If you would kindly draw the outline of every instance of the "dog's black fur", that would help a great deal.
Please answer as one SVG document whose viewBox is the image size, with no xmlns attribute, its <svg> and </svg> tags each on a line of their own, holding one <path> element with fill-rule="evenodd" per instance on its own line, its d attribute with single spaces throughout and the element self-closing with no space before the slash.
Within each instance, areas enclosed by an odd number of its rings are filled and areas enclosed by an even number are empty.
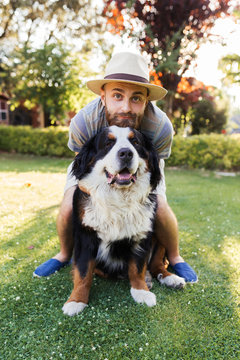
<svg viewBox="0 0 240 360">
<path fill-rule="evenodd" d="M 84 208 L 84 204 L 90 195 L 77 188 L 75 191 L 73 201 L 73 230 L 75 255 L 75 261 L 82 277 L 86 276 L 88 262 L 96 257 L 99 245 L 101 241 L 98 237 L 96 231 L 83 225 L 79 217 L 79 209 Z M 115 241 L 110 245 L 110 253 L 113 258 L 124 262 L 124 266 L 115 270 L 107 266 L 103 261 L 97 262 L 97 268 L 114 277 L 120 275 L 126 276 L 130 258 L 135 257 L 140 272 L 144 264 L 152 246 L 152 231 L 150 231 L 140 244 L 142 251 L 138 253 L 134 251 L 135 242 L 131 239 L 127 238 Z M 114 145 L 115 141 L 109 140 L 105 141 L 108 128 L 93 136 L 90 140 L 85 143 L 80 152 L 76 157 L 73 166 L 72 173 L 79 181 L 90 173 L 96 162 L 104 157 L 111 149 Z M 148 161 L 149 171 L 151 173 L 150 182 L 152 193 L 157 186 L 161 178 L 158 155 L 148 138 L 138 131 L 134 130 L 135 136 L 131 141 L 138 153 L 140 157 Z M 157 204 L 157 199 L 156 194 L 150 193 L 149 198 L 155 205 L 154 213 L 156 212 Z M 154 220 L 153 218 L 152 230 L 154 226 Z"/>
<path fill-rule="evenodd" d="M 155 295 L 149 291 L 144 277 L 148 266 L 152 275 L 158 277 L 160 282 L 171 287 L 182 287 L 182 281 L 177 277 L 167 272 L 164 263 L 165 249 L 154 240 L 153 233 L 157 203 L 157 196 L 154 192 L 161 178 L 158 155 L 150 141 L 141 133 L 133 129 L 113 127 L 105 129 L 87 141 L 74 161 L 72 173 L 79 181 L 79 185 L 75 191 L 73 199 L 74 271 L 74 288 L 70 297 L 63 307 L 64 313 L 71 316 L 83 310 L 88 301 L 92 278 L 94 272 L 105 277 L 119 275 L 128 276 L 131 284 L 131 294 L 135 301 L 152 306 L 156 304 Z"/>
</svg>

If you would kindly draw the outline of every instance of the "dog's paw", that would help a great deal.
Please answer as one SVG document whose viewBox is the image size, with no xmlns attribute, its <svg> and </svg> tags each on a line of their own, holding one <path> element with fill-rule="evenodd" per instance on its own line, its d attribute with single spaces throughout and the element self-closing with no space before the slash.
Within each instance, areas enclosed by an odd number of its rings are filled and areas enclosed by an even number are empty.
<svg viewBox="0 0 240 360">
<path fill-rule="evenodd" d="M 156 304 L 156 298 L 155 294 L 149 291 L 143 290 L 139 290 L 132 288 L 131 289 L 131 294 L 134 300 L 138 303 L 145 304 L 150 307 L 155 306 Z"/>
<path fill-rule="evenodd" d="M 87 305 L 87 304 L 81 302 L 77 302 L 73 301 L 71 302 L 65 303 L 62 309 L 64 314 L 69 316 L 73 316 L 78 314 L 78 313 L 82 312 Z"/>
<path fill-rule="evenodd" d="M 162 278 L 162 273 L 158 274 L 157 278 L 160 284 L 172 288 L 178 289 L 182 289 L 186 284 L 185 280 L 182 278 L 174 274 L 167 276 L 164 278 Z"/>
</svg>

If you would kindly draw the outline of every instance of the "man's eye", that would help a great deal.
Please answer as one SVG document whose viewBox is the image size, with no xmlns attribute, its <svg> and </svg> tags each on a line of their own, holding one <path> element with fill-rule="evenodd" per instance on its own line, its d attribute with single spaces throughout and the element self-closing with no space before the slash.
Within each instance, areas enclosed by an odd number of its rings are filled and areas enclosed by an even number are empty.
<svg viewBox="0 0 240 360">
<path fill-rule="evenodd" d="M 135 96 L 131 99 L 135 102 L 140 102 L 141 100 L 142 99 L 138 96 Z"/>
<path fill-rule="evenodd" d="M 122 95 L 118 93 L 116 93 L 115 92 L 114 97 L 118 100 L 122 98 Z"/>
</svg>

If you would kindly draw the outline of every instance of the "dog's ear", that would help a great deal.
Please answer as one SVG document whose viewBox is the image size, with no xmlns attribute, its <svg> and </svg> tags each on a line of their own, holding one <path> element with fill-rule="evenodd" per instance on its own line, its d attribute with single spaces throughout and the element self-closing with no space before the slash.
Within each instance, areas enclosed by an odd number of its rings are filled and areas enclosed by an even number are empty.
<svg viewBox="0 0 240 360">
<path fill-rule="evenodd" d="M 148 164 L 151 175 L 150 179 L 150 183 L 152 187 L 152 190 L 155 190 L 161 179 L 161 174 L 159 166 L 159 162 L 160 160 L 157 152 L 154 146 L 150 140 L 144 135 L 143 134 L 145 145 L 145 147 L 149 155 L 148 158 Z"/>
<path fill-rule="evenodd" d="M 93 165 L 95 161 L 94 160 L 97 152 L 96 147 L 96 135 L 95 135 L 84 144 L 79 153 L 75 158 L 73 164 L 72 170 L 71 173 L 79 180 L 83 178 L 83 176 L 90 172 Z"/>
</svg>

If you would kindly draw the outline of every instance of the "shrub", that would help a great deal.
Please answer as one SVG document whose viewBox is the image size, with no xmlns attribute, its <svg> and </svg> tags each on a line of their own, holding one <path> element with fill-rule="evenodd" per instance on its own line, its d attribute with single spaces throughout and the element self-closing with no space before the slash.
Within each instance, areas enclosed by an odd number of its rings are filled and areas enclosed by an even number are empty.
<svg viewBox="0 0 240 360">
<path fill-rule="evenodd" d="M 186 166 L 192 168 L 218 169 L 225 170 L 240 170 L 240 139 L 229 136 L 217 134 L 212 134 L 208 135 L 197 135 L 185 138 L 180 136 L 175 136 L 173 142 L 171 157 L 166 161 L 166 166 Z"/>
<path fill-rule="evenodd" d="M 202 99 L 204 100 L 199 101 L 193 106 L 189 110 L 187 116 L 191 122 L 192 130 L 191 135 L 204 134 L 208 134 L 213 132 L 217 133 L 221 133 L 221 131 L 226 123 L 227 118 L 226 115 L 225 110 L 218 110 L 215 103 L 207 99 Z"/>
<path fill-rule="evenodd" d="M 197 135 L 185 138 L 179 135 L 174 137 L 171 156 L 166 162 L 166 166 L 184 166 L 192 168 L 218 169 L 225 170 L 240 170 L 240 137 L 235 137 L 230 135 L 212 134 L 208 135 Z M 0 126 L 0 150 L 11 152 L 26 153 L 44 156 L 45 155 L 63 157 L 73 157 L 73 153 L 67 148 L 68 136 L 68 127 L 52 127 L 41 129 L 34 129 L 28 126 Z"/>
<path fill-rule="evenodd" d="M 11 152 L 26 153 L 38 155 L 45 155 L 65 157 L 73 157 L 73 153 L 69 150 L 67 146 L 68 138 L 68 127 L 50 127 L 42 129 L 35 129 L 28 126 L 0 126 L 0 150 Z"/>
</svg>

